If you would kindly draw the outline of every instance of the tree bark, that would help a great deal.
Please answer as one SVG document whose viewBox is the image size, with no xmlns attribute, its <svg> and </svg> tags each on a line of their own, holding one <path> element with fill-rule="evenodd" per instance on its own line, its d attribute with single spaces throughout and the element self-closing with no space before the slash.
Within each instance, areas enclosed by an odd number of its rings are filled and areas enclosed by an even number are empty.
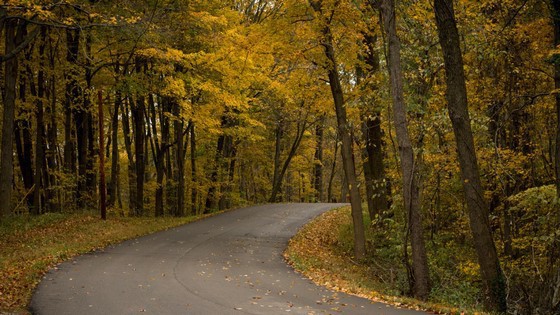
<svg viewBox="0 0 560 315">
<path fill-rule="evenodd" d="M 34 180 L 35 186 L 33 197 L 34 201 L 34 214 L 39 214 L 43 213 L 43 191 L 46 185 L 48 173 L 45 170 L 46 161 L 45 154 L 45 146 L 44 113 L 44 100 L 43 102 L 45 91 L 44 64 L 44 55 L 47 38 L 46 37 L 46 26 L 41 26 L 41 35 L 42 40 L 39 49 L 39 68 L 37 78 L 37 98 L 36 105 L 37 109 L 36 118 L 37 125 L 36 130 L 36 139 L 35 143 L 36 147 L 35 164 L 35 176 Z"/>
<path fill-rule="evenodd" d="M 175 116 L 175 121 L 174 125 L 175 137 L 176 149 L 175 160 L 176 158 L 175 164 L 177 168 L 175 171 L 175 179 L 177 183 L 177 203 L 176 212 L 173 214 L 176 216 L 183 216 L 185 212 L 185 178 L 184 155 L 184 137 L 183 133 L 184 129 L 184 123 L 180 116 L 181 111 L 180 110 L 179 104 L 175 102 L 172 106 L 173 106 L 173 113 Z"/>
<path fill-rule="evenodd" d="M 338 130 L 342 143 L 341 148 L 343 167 L 348 188 L 350 192 L 350 200 L 351 204 L 354 234 L 354 257 L 359 260 L 364 258 L 366 253 L 365 242 L 365 235 L 360 192 L 355 171 L 355 164 L 353 152 L 352 130 L 349 122 L 347 118 L 344 96 L 340 80 L 334 46 L 334 40 L 328 20 L 324 20 L 327 25 L 323 26 L 321 44 L 328 62 L 327 69 L 330 87 L 334 102 L 337 120 Z M 311 6 L 318 14 L 323 14 L 321 1 L 316 1 L 308 0 Z"/>
<path fill-rule="evenodd" d="M 468 109 L 467 95 L 462 55 L 460 48 L 460 39 L 455 19 L 452 0 L 434 0 L 434 7 L 439 38 L 443 53 L 447 86 L 446 93 L 449 115 L 451 119 L 456 140 L 463 185 L 469 216 L 470 224 L 480 267 L 485 296 L 484 303 L 486 310 L 505 313 L 507 308 L 506 300 L 505 281 L 500 264 L 489 223 L 488 212 L 480 179 Z"/>
<path fill-rule="evenodd" d="M 199 214 L 198 213 L 197 201 L 198 199 L 197 176 L 197 156 L 196 149 L 197 151 L 196 142 L 196 131 L 194 122 L 190 121 L 189 123 L 191 127 L 190 132 L 190 142 L 191 146 L 190 148 L 191 178 L 191 205 L 192 209 L 191 211 L 193 215 Z"/>
<path fill-rule="evenodd" d="M 393 103 L 394 121 L 399 149 L 400 161 L 403 177 L 403 191 L 404 207 L 408 217 L 408 221 L 411 237 L 413 277 L 412 290 L 414 296 L 422 300 L 427 299 L 430 291 L 429 274 L 422 224 L 422 219 L 419 198 L 419 189 L 417 175 L 418 170 L 415 164 L 414 153 L 408 130 L 405 104 L 403 98 L 403 89 L 400 50 L 400 42 L 396 32 L 396 22 L 395 5 L 393 0 L 382 0 L 381 9 L 384 29 L 388 43 L 388 62 L 390 81 L 390 89 Z"/>
<path fill-rule="evenodd" d="M 316 126 L 315 131 L 317 142 L 314 156 L 314 160 L 313 187 L 315 191 L 315 202 L 324 202 L 323 181 L 323 152 L 324 132 L 324 128 L 325 116 L 322 116 L 319 120 Z"/>
<path fill-rule="evenodd" d="M 33 47 L 25 53 L 26 64 L 26 71 L 22 73 L 19 83 L 19 99 L 23 106 L 19 106 L 18 111 L 18 117 L 15 121 L 14 127 L 16 151 L 25 189 L 27 194 L 27 204 L 32 214 L 36 212 L 33 206 L 33 195 L 32 191 L 34 188 L 33 153 L 33 144 L 31 131 L 32 127 L 31 122 L 32 112 L 26 103 L 28 86 L 32 97 L 37 97 L 37 91 L 34 82 L 34 73 L 29 64 L 31 61 L 31 56 L 33 51 Z M 25 26 L 20 26 L 21 32 L 26 35 L 27 31 Z"/>
<path fill-rule="evenodd" d="M 99 172 L 100 176 L 99 195 L 99 203 L 101 219 L 105 221 L 107 217 L 106 208 L 106 185 L 105 181 L 104 144 L 104 128 L 103 105 L 103 95 L 101 89 L 98 92 L 98 103 L 99 135 L 99 148 L 98 152 L 99 158 Z"/>
<path fill-rule="evenodd" d="M 76 167 L 76 142 L 74 130 L 72 126 L 73 117 L 73 112 L 81 94 L 81 91 L 77 81 L 78 74 L 76 69 L 78 60 L 80 33 L 79 29 L 74 30 L 70 29 L 66 29 L 67 49 L 66 61 L 70 64 L 71 68 L 65 77 L 66 81 L 65 102 L 65 134 L 64 157 L 64 163 L 66 171 L 72 175 L 75 175 Z"/>
<path fill-rule="evenodd" d="M 18 74 L 18 60 L 16 56 L 5 62 L 4 88 L 4 102 L 1 145 L 0 166 L 0 217 L 11 214 L 12 185 L 13 173 L 13 147 L 16 91 L 16 85 Z M 14 50 L 18 44 L 16 37 L 16 30 L 19 24 L 17 19 L 12 19 L 5 22 L 5 53 L 7 54 Z"/>
<path fill-rule="evenodd" d="M 281 190 L 283 179 L 293 158 L 296 154 L 307 127 L 306 122 L 305 120 L 301 123 L 297 124 L 296 136 L 290 148 L 290 150 L 286 159 L 282 165 L 282 167 L 276 176 L 274 181 L 270 199 L 269 198 L 269 202 L 275 202 L 279 201 L 277 197 Z M 278 148 L 278 143 L 281 139 L 281 136 L 278 136 L 279 133 L 277 131 L 277 146 Z M 275 159 L 275 167 L 276 163 L 280 164 L 279 152 L 277 152 L 278 157 L 278 161 L 276 162 L 276 156 Z M 275 168 L 275 174 L 277 172 Z"/>
<path fill-rule="evenodd" d="M 114 108 L 113 114 L 111 120 L 111 177 L 109 185 L 109 197 L 108 206 L 113 207 L 118 199 L 117 196 L 118 191 L 117 190 L 118 182 L 120 177 L 118 137 L 119 123 L 119 110 L 122 106 L 122 95 L 121 91 L 117 89 L 115 93 Z M 119 67 L 117 63 L 116 70 L 119 71 Z"/>
<path fill-rule="evenodd" d="M 556 177 L 555 181 L 556 187 L 557 197 L 560 198 L 560 93 L 556 92 L 555 95 L 556 117 L 557 121 L 556 134 L 555 159 L 555 173 Z M 552 4 L 552 15 L 554 31 L 554 47 L 558 47 L 560 44 L 560 0 L 551 0 Z M 554 87 L 556 91 L 560 90 L 560 54 L 555 54 L 553 58 L 554 64 Z"/>
</svg>

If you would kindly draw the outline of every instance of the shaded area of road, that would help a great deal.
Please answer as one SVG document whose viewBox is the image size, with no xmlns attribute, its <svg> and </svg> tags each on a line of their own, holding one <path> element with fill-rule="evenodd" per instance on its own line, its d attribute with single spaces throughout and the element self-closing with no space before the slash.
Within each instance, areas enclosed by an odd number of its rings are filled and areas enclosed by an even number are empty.
<svg viewBox="0 0 560 315">
<path fill-rule="evenodd" d="M 46 275 L 33 296 L 30 308 L 33 314 L 136 314 L 140 313 L 169 314 L 375 314 L 403 315 L 420 313 L 414 311 L 398 309 L 342 293 L 337 293 L 315 285 L 291 269 L 283 260 L 282 253 L 289 239 L 306 222 L 321 213 L 342 205 L 332 204 L 272 204 L 239 209 L 173 229 L 133 240 L 86 255 L 60 265 Z"/>
</svg>

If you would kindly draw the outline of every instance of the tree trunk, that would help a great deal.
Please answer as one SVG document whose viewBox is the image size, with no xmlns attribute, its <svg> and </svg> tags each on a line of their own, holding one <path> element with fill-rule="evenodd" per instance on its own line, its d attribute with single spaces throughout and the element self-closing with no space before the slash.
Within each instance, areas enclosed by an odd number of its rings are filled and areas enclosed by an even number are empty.
<svg viewBox="0 0 560 315">
<path fill-rule="evenodd" d="M 123 103 L 121 104 L 123 107 L 121 111 L 122 115 L 123 136 L 125 145 L 125 150 L 127 154 L 128 160 L 128 176 L 129 198 L 128 210 L 130 215 L 133 215 L 136 203 L 136 181 L 135 164 L 134 155 L 132 151 L 132 145 L 130 125 L 130 116 L 129 105 L 133 101 L 127 96 Z"/>
<path fill-rule="evenodd" d="M 179 104 L 175 102 L 172 106 L 173 106 L 173 113 L 175 117 L 175 121 L 174 125 L 175 135 L 176 150 L 175 159 L 176 157 L 175 165 L 178 167 L 175 171 L 175 179 L 177 183 L 177 205 L 176 212 L 173 214 L 176 216 L 184 216 L 185 210 L 185 178 L 184 155 L 184 137 L 183 133 L 184 129 L 184 123 L 180 116 L 181 111 L 180 110 Z"/>
<path fill-rule="evenodd" d="M 366 253 L 365 242 L 365 235 L 362 210 L 361 199 L 358 183 L 355 171 L 355 165 L 353 151 L 352 130 L 347 118 L 346 110 L 343 92 L 340 80 L 334 48 L 334 41 L 330 26 L 326 20 L 327 25 L 323 26 L 322 33 L 323 37 L 321 41 L 328 61 L 327 69 L 328 73 L 329 83 L 334 102 L 337 119 L 338 131 L 343 144 L 341 148 L 343 167 L 350 195 L 354 233 L 354 257 L 359 260 L 364 258 Z M 322 13 L 321 1 L 310 1 L 312 7 L 317 13 Z"/>
<path fill-rule="evenodd" d="M 49 124 L 47 132 L 48 147 L 48 151 L 46 152 L 48 169 L 49 180 L 50 184 L 46 194 L 47 196 L 48 207 L 50 211 L 59 211 L 61 202 L 60 197 L 60 190 L 55 190 L 54 187 L 58 185 L 56 174 L 54 173 L 60 169 L 61 159 L 57 157 L 59 152 L 58 139 L 58 121 L 57 116 L 56 77 L 55 72 L 56 50 L 51 41 L 47 41 L 49 48 L 49 69 L 51 73 L 50 77 L 49 96 L 49 106 L 47 109 L 49 116 Z"/>
<path fill-rule="evenodd" d="M 338 150 L 339 146 L 338 144 L 339 140 L 338 133 L 337 134 L 334 144 L 333 163 L 332 161 L 330 172 L 327 190 L 327 201 L 330 202 L 335 202 L 335 199 L 332 194 L 333 184 L 336 172 L 336 163 L 338 156 Z"/>
<path fill-rule="evenodd" d="M 117 200 L 117 188 L 120 175 L 119 154 L 118 140 L 119 118 L 119 110 L 122 106 L 122 94 L 118 88 L 115 94 L 114 109 L 111 122 L 111 177 L 109 185 L 109 197 L 108 206 L 113 207 Z M 116 68 L 117 72 L 119 67 L 117 64 Z"/>
<path fill-rule="evenodd" d="M 136 192 L 136 198 L 134 208 L 134 215 L 139 216 L 143 215 L 144 211 L 144 181 L 145 165 L 144 160 L 145 154 L 144 150 L 145 132 L 144 112 L 145 110 L 144 97 L 141 95 L 137 95 L 136 105 L 132 112 L 134 131 L 134 148 L 135 162 L 136 184 L 135 188 Z"/>
<path fill-rule="evenodd" d="M 17 56 L 5 61 L 4 89 L 4 100 L 1 147 L 0 164 L 0 217 L 11 214 L 12 185 L 13 173 L 13 150 L 15 106 L 16 94 L 16 85 L 18 73 L 18 62 Z M 19 43 L 16 37 L 16 30 L 18 26 L 18 20 L 12 19 L 5 22 L 5 53 L 7 54 L 13 51 Z"/>
<path fill-rule="evenodd" d="M 36 130 L 36 139 L 35 143 L 36 147 L 35 164 L 35 180 L 34 178 L 35 187 L 33 196 L 34 200 L 34 214 L 39 214 L 43 213 L 43 191 L 47 178 L 48 175 L 44 167 L 46 163 L 45 154 L 45 143 L 44 116 L 44 105 L 43 100 L 45 92 L 44 63 L 44 55 L 47 38 L 46 37 L 46 27 L 41 25 L 42 41 L 39 48 L 39 68 L 37 78 L 37 98 L 36 105 L 37 109 L 36 118 L 37 125 Z"/>
<path fill-rule="evenodd" d="M 104 128 L 103 105 L 103 95 L 101 89 L 98 92 L 98 117 L 99 121 L 98 125 L 99 131 L 99 148 L 98 152 L 99 158 L 99 173 L 100 177 L 99 192 L 99 199 L 100 215 L 102 220 L 106 220 L 106 184 L 105 180 L 104 145 Z"/>
<path fill-rule="evenodd" d="M 281 118 L 276 121 L 275 138 L 275 151 L 273 165 L 273 169 L 272 192 L 269 201 L 273 202 L 282 201 L 277 199 L 281 189 L 277 187 L 277 184 L 280 172 L 280 167 L 281 163 L 280 159 L 282 148 L 282 139 L 284 132 L 284 120 Z"/>
<path fill-rule="evenodd" d="M 191 211 L 193 215 L 198 214 L 197 199 L 198 201 L 197 172 L 197 166 L 196 161 L 197 157 L 196 152 L 196 133 L 195 126 L 194 122 L 190 121 L 189 123 L 191 127 L 190 132 L 190 142 L 191 146 L 190 148 L 191 176 L 191 205 L 192 209 Z"/>
<path fill-rule="evenodd" d="M 397 136 L 403 179 L 403 191 L 404 207 L 407 214 L 411 238 L 413 276 L 412 291 L 414 296 L 422 300 L 427 299 L 430 291 L 428 263 L 423 234 L 422 221 L 419 198 L 419 189 L 417 179 L 418 170 L 415 164 L 413 148 L 409 135 L 405 104 L 403 98 L 403 88 L 400 55 L 400 43 L 396 31 L 396 22 L 395 5 L 393 0 L 383 0 L 381 7 L 383 25 L 388 43 L 388 62 L 390 81 L 390 89 L 393 103 L 394 121 Z"/>
<path fill-rule="evenodd" d="M 76 70 L 78 58 L 80 34 L 80 30 L 66 29 L 67 47 L 67 52 L 66 59 L 72 69 L 66 74 L 65 109 L 65 134 L 64 157 L 66 171 L 72 175 L 75 175 L 76 167 L 76 142 L 72 125 L 73 118 L 72 116 L 75 109 L 75 105 L 78 104 L 81 93 L 77 80 L 78 75 Z"/>
<path fill-rule="evenodd" d="M 489 222 L 486 203 L 483 198 L 484 194 L 481 184 L 467 104 L 467 94 L 459 34 L 456 25 L 452 0 L 434 0 L 434 7 L 439 38 L 443 53 L 447 85 L 446 96 L 448 104 L 448 109 L 456 140 L 464 191 L 468 209 L 471 229 L 479 262 L 485 296 L 484 303 L 486 310 L 505 313 L 507 308 L 504 276 L 501 269 Z"/>
<path fill-rule="evenodd" d="M 323 183 L 323 152 L 324 132 L 324 128 L 325 116 L 322 116 L 319 120 L 316 126 L 315 131 L 317 142 L 314 156 L 314 160 L 313 187 L 315 191 L 315 202 L 324 202 Z"/>
<path fill-rule="evenodd" d="M 556 136 L 555 157 L 555 165 L 556 185 L 557 197 L 560 198 L 560 93 L 555 93 L 556 116 L 557 120 Z M 552 4 L 552 15 L 554 30 L 554 47 L 558 47 L 560 44 L 560 0 L 551 0 Z M 554 86 L 555 90 L 560 90 L 560 54 L 554 54 L 553 61 L 554 59 Z"/>
<path fill-rule="evenodd" d="M 283 164 L 281 169 L 278 174 L 274 183 L 271 195 L 269 202 L 277 202 L 277 194 L 280 192 L 283 179 L 290 164 L 298 149 L 307 127 L 304 119 L 303 123 L 298 123 L 297 127 L 296 136 L 292 144 L 289 152 L 287 157 Z"/>
<path fill-rule="evenodd" d="M 33 195 L 32 191 L 34 188 L 33 153 L 33 144 L 31 131 L 32 127 L 31 122 L 32 113 L 26 104 L 27 89 L 28 85 L 32 96 L 36 97 L 37 93 L 34 81 L 34 73 L 30 65 L 26 65 L 26 73 L 22 73 L 19 83 L 19 99 L 22 105 L 18 109 L 18 117 L 15 121 L 15 139 L 16 151 L 25 189 L 27 194 L 27 204 L 32 214 L 36 213 L 33 206 Z M 31 60 L 32 49 L 25 53 L 26 63 L 29 64 Z M 22 33 L 28 33 L 23 25 Z"/>
</svg>

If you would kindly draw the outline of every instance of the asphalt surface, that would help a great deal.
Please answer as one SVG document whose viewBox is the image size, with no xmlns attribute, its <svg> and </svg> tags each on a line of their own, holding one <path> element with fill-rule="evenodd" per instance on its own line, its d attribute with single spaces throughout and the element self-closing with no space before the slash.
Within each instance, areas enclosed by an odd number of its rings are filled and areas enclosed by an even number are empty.
<svg viewBox="0 0 560 315">
<path fill-rule="evenodd" d="M 392 315 L 421 314 L 415 311 L 398 309 L 317 286 L 287 266 L 281 255 L 289 240 L 304 223 L 323 212 L 341 205 L 339 204 L 272 204 L 239 209 L 166 231 L 132 240 L 76 258 L 59 266 L 47 274 L 34 294 L 30 306 L 30 311 L 35 314 L 137 314 L 141 313 L 164 314 L 382 314 Z"/>
</svg>

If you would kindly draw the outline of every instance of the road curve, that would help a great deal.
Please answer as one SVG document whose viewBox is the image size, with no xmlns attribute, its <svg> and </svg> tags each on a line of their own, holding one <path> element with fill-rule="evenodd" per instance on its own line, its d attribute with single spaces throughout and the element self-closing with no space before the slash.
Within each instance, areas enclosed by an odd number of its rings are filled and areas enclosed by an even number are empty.
<svg viewBox="0 0 560 315">
<path fill-rule="evenodd" d="M 414 311 L 397 309 L 378 303 L 372 303 L 368 300 L 332 291 L 315 285 L 285 264 L 282 254 L 290 237 L 306 222 L 323 212 L 342 205 L 338 204 L 271 204 L 239 209 L 166 231 L 135 239 L 88 254 L 62 264 L 47 274 L 32 297 L 30 311 L 34 314 L 137 314 L 141 313 L 164 314 L 381 314 L 395 315 L 420 314 Z"/>
</svg>

